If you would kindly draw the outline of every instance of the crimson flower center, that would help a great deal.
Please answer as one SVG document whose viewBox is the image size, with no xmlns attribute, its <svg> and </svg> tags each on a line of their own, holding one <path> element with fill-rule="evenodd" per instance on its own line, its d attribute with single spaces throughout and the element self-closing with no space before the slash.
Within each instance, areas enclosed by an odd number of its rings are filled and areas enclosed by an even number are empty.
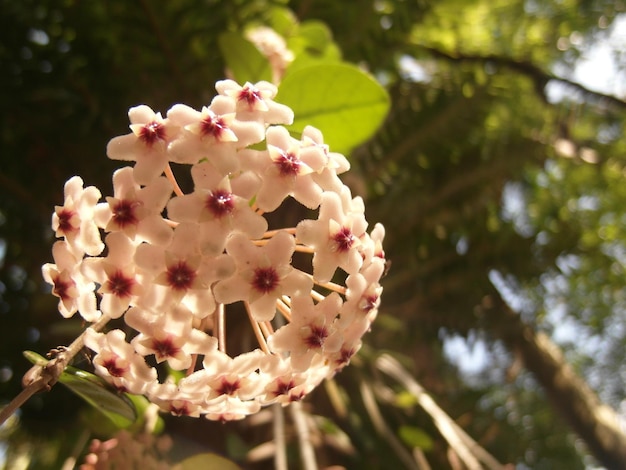
<svg viewBox="0 0 626 470">
<path fill-rule="evenodd" d="M 157 140 L 164 140 L 165 136 L 165 129 L 164 125 L 156 121 L 151 121 L 153 122 L 147 124 L 142 127 L 140 133 L 139 137 L 143 142 L 149 146 L 153 145 Z"/>
<path fill-rule="evenodd" d="M 224 395 L 231 395 L 238 391 L 241 387 L 239 379 L 236 379 L 231 382 L 230 380 L 226 379 L 222 379 L 220 387 L 216 390 L 219 394 Z"/>
<path fill-rule="evenodd" d="M 350 229 L 346 227 L 342 227 L 339 231 L 331 237 L 331 239 L 334 245 L 335 251 L 342 252 L 349 251 L 356 241 L 356 237 L 355 237 Z"/>
<path fill-rule="evenodd" d="M 240 101 L 246 102 L 251 109 L 254 108 L 255 104 L 263 100 L 259 91 L 255 89 L 249 87 L 245 87 L 239 92 L 238 99 Z"/>
<path fill-rule="evenodd" d="M 164 358 L 173 357 L 180 352 L 180 348 L 176 346 L 170 337 L 162 339 L 158 339 L 154 338 L 152 341 L 152 348 L 155 352 L 158 358 Z"/>
<path fill-rule="evenodd" d="M 215 217 L 220 218 L 231 213 L 234 208 L 234 202 L 232 193 L 222 189 L 220 189 L 210 193 L 206 200 L 206 207 L 212 212 Z"/>
<path fill-rule="evenodd" d="M 54 281 L 54 285 L 52 293 L 58 297 L 63 300 L 70 298 L 68 291 L 71 288 L 75 286 L 74 281 L 65 281 L 61 280 L 59 275 Z"/>
<path fill-rule="evenodd" d="M 301 161 L 294 153 L 288 152 L 286 153 L 282 152 L 278 158 L 274 163 L 278 166 L 281 176 L 294 176 L 298 175 L 300 167 L 302 163 Z"/>
<path fill-rule="evenodd" d="M 122 377 L 128 370 L 128 366 L 123 366 L 117 363 L 120 357 L 114 356 L 105 360 L 102 365 L 106 368 L 110 375 L 114 377 Z"/>
<path fill-rule="evenodd" d="M 74 227 L 72 223 L 72 219 L 77 214 L 73 211 L 65 208 L 62 208 L 57 214 L 59 224 L 58 229 L 61 233 L 66 234 L 71 232 L 77 230 L 77 227 Z"/>
<path fill-rule="evenodd" d="M 106 285 L 107 290 L 117 297 L 122 298 L 128 297 L 132 295 L 132 288 L 135 283 L 134 278 L 126 277 L 123 272 L 118 270 L 108 278 Z"/>
<path fill-rule="evenodd" d="M 305 343 L 311 348 L 321 348 L 329 334 L 328 329 L 324 326 L 312 326 L 310 333 L 305 339 Z"/>
<path fill-rule="evenodd" d="M 295 387 L 295 383 L 294 380 L 289 380 L 288 382 L 284 382 L 280 379 L 278 379 L 276 383 L 276 387 L 273 393 L 275 396 L 286 395 Z"/>
<path fill-rule="evenodd" d="M 200 131 L 203 136 L 210 136 L 218 140 L 227 128 L 227 126 L 224 121 L 221 117 L 208 116 L 200 122 Z"/>
<path fill-rule="evenodd" d="M 113 205 L 112 210 L 112 215 L 113 219 L 118 226 L 123 227 L 129 225 L 134 225 L 138 223 L 137 217 L 135 213 L 135 209 L 138 204 L 137 202 L 128 200 L 121 200 Z"/>
<path fill-rule="evenodd" d="M 196 276 L 196 272 L 189 267 L 184 261 L 179 261 L 179 262 L 169 267 L 167 271 L 167 282 L 174 290 L 186 290 L 190 288 Z"/>
<path fill-rule="evenodd" d="M 266 294 L 274 290 L 278 286 L 279 282 L 279 277 L 277 272 L 272 266 L 267 268 L 259 268 L 255 269 L 252 284 L 254 288 L 263 293 Z"/>
</svg>

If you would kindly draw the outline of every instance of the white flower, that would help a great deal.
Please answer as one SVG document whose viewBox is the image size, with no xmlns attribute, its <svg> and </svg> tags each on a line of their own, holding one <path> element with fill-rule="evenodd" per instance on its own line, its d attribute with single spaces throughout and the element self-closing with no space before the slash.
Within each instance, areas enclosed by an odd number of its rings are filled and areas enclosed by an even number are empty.
<svg viewBox="0 0 626 470">
<path fill-rule="evenodd" d="M 131 123 L 130 128 L 132 132 L 126 135 L 115 137 L 107 144 L 107 154 L 110 158 L 115 160 L 136 161 L 134 172 L 135 180 L 140 184 L 146 185 L 162 174 L 168 162 L 167 149 L 170 141 L 178 134 L 179 130 L 176 126 L 172 125 L 167 118 L 163 119 L 160 113 L 155 113 L 149 106 L 141 105 L 130 109 L 128 114 Z"/>
<path fill-rule="evenodd" d="M 354 197 L 338 176 L 350 168 L 345 156 L 331 152 L 320 131 L 308 125 L 298 140 L 282 125 L 293 122 L 293 110 L 274 101 L 278 88 L 267 82 L 239 85 L 230 79 L 216 83 L 217 94 L 200 112 L 182 104 L 174 105 L 164 118 L 144 104 L 130 109 L 131 133 L 111 139 L 106 149 L 109 158 L 136 162 L 135 166 L 122 168 L 113 174 L 113 195 L 98 204 L 101 194 L 96 187 L 83 188 L 81 177 L 71 178 L 65 185 L 64 204 L 55 208 L 53 227 L 60 240 L 53 245 L 54 262 L 42 266 L 43 277 L 59 300 L 58 311 L 67 318 L 78 312 L 89 323 L 103 317 L 115 319 L 116 328 L 102 334 L 87 328 L 84 345 L 95 352 L 93 363 L 96 373 L 120 391 L 144 395 L 164 412 L 224 421 L 243 418 L 272 403 L 288 404 L 302 399 L 324 380 L 345 367 L 363 344 L 361 339 L 377 316 L 382 290 L 380 280 L 386 268 L 383 246 L 384 228 L 379 224 L 368 234 L 362 198 Z M 251 338 L 251 334 L 227 334 L 226 328 L 247 326 L 245 322 L 230 320 L 238 315 L 236 303 L 241 303 L 259 345 L 231 344 L 232 338 Z M 290 211 L 286 199 L 319 213 L 312 220 L 284 223 L 279 219 Z M 176 176 L 189 168 L 194 190 L 188 191 L 189 179 L 178 184 Z M 338 268 L 344 271 L 336 282 L 331 282 Z M 169 161 L 180 165 L 170 169 Z"/>
<path fill-rule="evenodd" d="M 55 211 L 52 217 L 52 227 L 58 237 L 64 237 L 79 258 L 85 253 L 94 256 L 100 254 L 104 247 L 98 229 L 94 220 L 94 210 L 101 195 L 100 191 L 92 186 L 83 189 L 83 180 L 78 176 L 74 176 L 67 181 L 64 188 L 64 206 L 55 206 Z"/>
<path fill-rule="evenodd" d="M 265 246 L 257 246 L 241 233 L 234 233 L 226 243 L 226 252 L 234 258 L 237 269 L 233 276 L 216 284 L 214 290 L 216 300 L 221 303 L 228 304 L 241 300 L 249 303 L 252 315 L 258 321 L 269 321 L 274 317 L 276 310 L 276 300 L 285 295 L 293 295 L 300 292 L 304 293 L 310 291 L 312 284 L 311 280 L 303 273 L 293 268 L 290 262 L 295 248 L 295 239 L 285 231 L 279 231 L 269 240 Z"/>
<path fill-rule="evenodd" d="M 162 217 L 162 213 L 172 193 L 172 185 L 166 178 L 160 177 L 153 180 L 146 186 L 142 188 L 135 182 L 133 169 L 128 166 L 114 172 L 113 179 L 114 197 L 106 197 L 107 204 L 99 204 L 96 208 L 95 218 L 99 226 L 104 228 L 106 232 L 117 231 L 123 232 L 133 241 L 137 236 L 141 240 L 160 245 L 168 244 L 172 237 L 172 230 Z"/>
</svg>

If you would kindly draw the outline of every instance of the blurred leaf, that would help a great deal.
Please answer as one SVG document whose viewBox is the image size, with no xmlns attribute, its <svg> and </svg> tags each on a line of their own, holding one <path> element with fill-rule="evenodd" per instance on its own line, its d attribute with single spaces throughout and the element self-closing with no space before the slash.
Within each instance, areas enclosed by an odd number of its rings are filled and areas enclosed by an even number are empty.
<svg viewBox="0 0 626 470">
<path fill-rule="evenodd" d="M 276 100 L 291 107 L 296 117 L 290 129 L 301 133 L 307 124 L 316 127 L 324 133 L 325 141 L 333 151 L 346 153 L 354 147 L 370 138 L 383 121 L 389 109 L 389 97 L 385 89 L 370 76 L 355 66 L 346 64 L 326 64 L 303 68 L 287 75 L 282 82 Z"/>
<path fill-rule="evenodd" d="M 398 432 L 401 439 L 407 445 L 412 448 L 416 447 L 427 451 L 433 448 L 433 442 L 430 436 L 425 432 L 421 429 L 416 427 L 410 426 L 401 426 Z"/>
<path fill-rule="evenodd" d="M 216 454 L 210 453 L 204 453 L 202 454 L 195 455 L 186 459 L 179 464 L 181 470 L 195 470 L 199 469 L 210 470 L 240 470 L 241 468 L 233 462 Z"/>
<path fill-rule="evenodd" d="M 227 32 L 220 35 L 219 40 L 219 46 L 225 61 L 232 75 L 237 82 L 241 84 L 248 82 L 254 83 L 262 80 L 271 81 L 271 70 L 269 62 L 253 44 L 239 34 L 234 32 Z"/>
</svg>

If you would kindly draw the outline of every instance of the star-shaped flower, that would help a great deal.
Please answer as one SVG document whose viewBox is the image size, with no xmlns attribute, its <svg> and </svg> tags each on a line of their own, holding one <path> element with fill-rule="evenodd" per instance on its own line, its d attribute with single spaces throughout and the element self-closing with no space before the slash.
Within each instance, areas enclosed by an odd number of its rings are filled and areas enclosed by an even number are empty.
<svg viewBox="0 0 626 470">
<path fill-rule="evenodd" d="M 337 293 L 332 293 L 315 305 L 311 298 L 306 296 L 293 297 L 291 306 L 292 316 L 291 322 L 278 330 L 268 338 L 268 345 L 271 351 L 277 353 L 289 353 L 294 370 L 302 371 L 308 368 L 316 354 L 324 355 L 336 352 L 340 348 L 343 341 L 342 335 L 336 327 L 336 319 L 342 304 L 341 299 Z"/>
<path fill-rule="evenodd" d="M 324 166 L 325 159 L 324 154 L 311 147 L 302 150 L 299 141 L 290 137 L 289 132 L 283 127 L 278 126 L 267 129 L 266 139 L 268 151 L 247 150 L 241 153 L 244 167 L 252 169 L 259 175 L 262 182 L 256 201 L 259 208 L 267 212 L 275 210 L 289 194 L 306 207 L 313 209 L 318 207 L 321 199 L 322 189 L 312 178 L 313 173 Z"/>
<path fill-rule="evenodd" d="M 133 259 L 135 253 L 136 245 L 121 232 L 111 232 L 105 239 L 108 250 L 107 257 L 85 259 L 81 268 L 83 274 L 100 285 L 98 292 L 102 297 L 99 308 L 113 318 L 119 318 L 128 308 L 132 300 L 143 293 L 143 288 L 140 275 L 136 272 L 136 266 Z"/>
<path fill-rule="evenodd" d="M 172 239 L 172 229 L 163 218 L 162 213 L 172 193 L 172 185 L 165 177 L 156 178 L 143 188 L 135 181 L 132 167 L 124 167 L 113 174 L 114 197 L 106 197 L 106 203 L 98 204 L 95 215 L 96 220 L 99 226 L 104 228 L 106 232 L 119 231 L 124 233 L 132 240 L 139 236 L 140 241 L 145 241 L 159 245 L 166 245 Z"/>
<path fill-rule="evenodd" d="M 212 105 L 219 106 L 221 101 L 225 99 L 233 100 L 236 105 L 236 118 L 243 121 L 255 121 L 262 122 L 266 124 L 292 124 L 294 115 L 293 111 L 288 107 L 273 100 L 277 93 L 277 87 L 269 82 L 263 81 L 257 82 L 256 84 L 246 83 L 242 86 L 231 80 L 224 80 L 216 82 L 216 89 L 220 95 L 214 98 Z"/>
<path fill-rule="evenodd" d="M 156 314 L 137 308 L 130 309 L 125 316 L 126 323 L 140 333 L 131 342 L 137 352 L 145 356 L 153 355 L 158 363 L 165 361 L 175 370 L 184 370 L 190 367 L 193 354 L 206 355 L 217 349 L 217 339 L 193 327 L 193 315 L 185 306 L 179 305 Z"/>
<path fill-rule="evenodd" d="M 295 248 L 295 240 L 290 234 L 284 231 L 279 231 L 269 240 L 265 246 L 257 246 L 243 234 L 237 232 L 233 233 L 226 243 L 226 252 L 233 257 L 236 265 L 236 271 L 233 276 L 216 284 L 214 288 L 215 299 L 220 303 L 228 304 L 241 300 L 249 303 L 252 315 L 256 321 L 269 321 L 274 317 L 276 310 L 276 300 L 284 295 L 293 295 L 299 292 L 308 293 L 312 287 L 312 282 L 308 276 L 291 265 L 291 258 Z"/>
<path fill-rule="evenodd" d="M 57 241 L 53 246 L 52 252 L 55 264 L 47 263 L 42 266 L 43 279 L 52 286 L 52 294 L 59 298 L 58 311 L 66 318 L 72 317 L 78 310 L 85 320 L 92 322 L 97 320 L 101 314 L 97 309 L 95 296 L 93 294 L 96 285 L 91 280 L 83 276 L 80 270 L 81 263 L 74 255 L 66 241 Z"/>
<path fill-rule="evenodd" d="M 155 113 L 149 106 L 141 105 L 129 109 L 130 128 L 132 132 L 126 135 L 115 137 L 107 144 L 107 154 L 109 158 L 116 160 L 135 161 L 134 172 L 135 180 L 142 185 L 147 185 L 162 174 L 168 162 L 167 148 L 169 144 L 179 132 L 178 128 L 162 117 L 160 113 Z"/>
<path fill-rule="evenodd" d="M 363 204 L 361 198 L 350 199 L 349 190 L 344 186 L 345 190 L 342 195 L 328 191 L 323 193 L 318 220 L 303 220 L 296 226 L 296 239 L 314 249 L 313 262 L 313 276 L 320 282 L 327 282 L 331 280 L 337 267 L 340 267 L 349 274 L 354 274 L 362 267 L 363 259 L 359 251 L 360 239 L 367 227 L 363 212 Z"/>
<path fill-rule="evenodd" d="M 179 104 L 169 110 L 167 116 L 174 123 L 184 129 L 182 135 L 171 143 L 168 150 L 173 161 L 178 163 L 195 164 L 205 157 L 209 161 L 224 174 L 232 173 L 238 170 L 239 164 L 237 150 L 262 141 L 264 136 L 264 126 L 257 122 L 251 121 L 240 121 L 235 118 L 235 109 L 225 114 L 218 114 L 209 107 L 205 107 L 199 112 L 187 106 Z"/>
<path fill-rule="evenodd" d="M 95 187 L 91 186 L 83 188 L 83 179 L 75 175 L 67 181 L 64 188 L 64 206 L 55 206 L 55 211 L 52 217 L 52 227 L 58 237 L 64 237 L 78 258 L 86 253 L 94 257 L 103 251 L 104 246 L 102 242 L 98 228 L 94 220 L 94 211 L 97 203 L 101 196 L 100 191 Z"/>
<path fill-rule="evenodd" d="M 85 345 L 96 352 L 93 361 L 96 372 L 119 389 L 134 394 L 141 394 L 152 386 L 157 378 L 156 370 L 147 365 L 143 356 L 135 352 L 134 348 L 125 340 L 125 333 L 117 328 L 105 334 L 97 332 L 90 328 L 85 331 Z"/>
</svg>

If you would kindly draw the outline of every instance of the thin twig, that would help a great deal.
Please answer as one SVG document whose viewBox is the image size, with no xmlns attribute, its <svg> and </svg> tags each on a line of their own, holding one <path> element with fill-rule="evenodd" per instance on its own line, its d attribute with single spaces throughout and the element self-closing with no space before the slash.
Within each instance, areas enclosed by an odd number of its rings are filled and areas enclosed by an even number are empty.
<svg viewBox="0 0 626 470">
<path fill-rule="evenodd" d="M 406 467 L 413 470 L 420 470 L 420 468 L 410 453 L 396 437 L 392 430 L 388 427 L 378 406 L 371 387 L 363 380 L 360 385 L 360 393 L 365 407 L 376 430 L 389 444 Z"/>
<path fill-rule="evenodd" d="M 219 351 L 225 353 L 226 351 L 226 334 L 225 317 L 225 313 L 224 304 L 219 304 L 216 310 L 216 315 L 217 317 L 215 326 L 217 330 L 218 347 Z"/>
<path fill-rule="evenodd" d="M 178 183 L 169 164 L 167 164 L 164 171 L 167 178 L 173 186 L 174 192 L 177 196 L 182 196 L 185 194 L 184 193 L 178 184 Z"/>
<path fill-rule="evenodd" d="M 377 368 L 402 384 L 416 399 L 419 405 L 432 417 L 437 428 L 468 469 L 482 469 L 479 460 L 491 470 L 504 470 L 505 467 L 501 464 L 457 425 L 434 401 L 405 369 L 394 358 L 387 354 L 383 354 L 376 361 Z"/>
<path fill-rule="evenodd" d="M 310 434 L 305 412 L 302 407 L 302 403 L 297 401 L 290 404 L 291 416 L 295 426 L 298 437 L 302 467 L 305 470 L 318 470 L 318 467 L 314 449 L 310 439 Z"/>
<path fill-rule="evenodd" d="M 44 365 L 35 365 L 25 373 L 22 382 L 24 389 L 8 404 L 0 411 L 0 425 L 2 424 L 31 397 L 38 392 L 44 390 L 49 390 L 56 383 L 68 364 L 80 351 L 84 345 L 84 338 L 87 330 L 86 330 L 67 347 L 62 349 L 55 358 L 51 360 Z M 99 320 L 89 327 L 98 332 L 111 319 L 109 315 L 103 314 Z"/>
<path fill-rule="evenodd" d="M 254 319 L 251 312 L 250 307 L 248 302 L 243 302 L 251 325 L 257 340 L 262 351 L 267 354 L 271 354 L 270 353 L 268 346 L 260 326 L 258 322 Z"/>
<path fill-rule="evenodd" d="M 275 470 L 288 470 L 287 459 L 287 453 L 285 433 L 285 426 L 283 406 L 279 403 L 275 403 L 272 407 L 273 415 L 273 425 L 274 441 L 276 448 L 274 459 L 274 466 Z"/>
</svg>

